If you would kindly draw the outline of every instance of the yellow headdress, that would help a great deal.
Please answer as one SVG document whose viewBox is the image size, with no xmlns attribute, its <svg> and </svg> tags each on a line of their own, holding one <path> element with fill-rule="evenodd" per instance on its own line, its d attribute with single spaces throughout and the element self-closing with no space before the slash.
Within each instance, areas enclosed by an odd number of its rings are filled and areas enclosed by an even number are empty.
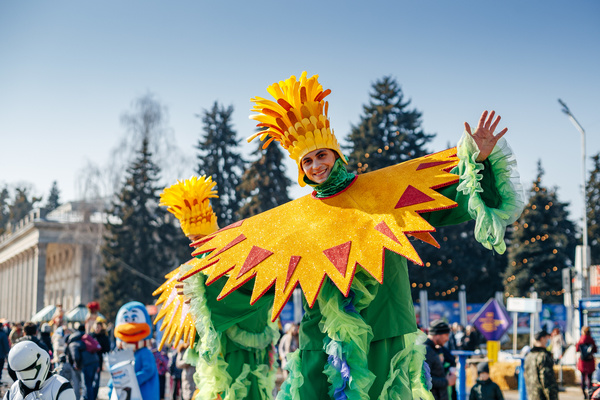
<svg viewBox="0 0 600 400">
<path fill-rule="evenodd" d="M 259 97 L 250 99 L 256 104 L 251 110 L 260 113 L 249 118 L 259 121 L 258 127 L 263 127 L 267 129 L 248 137 L 248 143 L 259 136 L 262 141 L 270 137 L 262 147 L 265 148 L 275 139 L 287 150 L 298 165 L 298 181 L 301 186 L 305 186 L 304 173 L 301 167 L 301 160 L 307 154 L 315 150 L 325 148 L 330 149 L 338 153 L 343 162 L 347 163 L 332 129 L 327 115 L 328 111 L 328 102 L 323 99 L 331 93 L 330 89 L 323 91 L 322 85 L 317 82 L 318 74 L 307 79 L 307 72 L 302 72 L 299 82 L 294 75 L 287 80 L 275 83 L 267 88 L 268 92 L 275 98 L 276 102 Z"/>
<path fill-rule="evenodd" d="M 213 233 L 218 230 L 217 217 L 214 213 L 209 202 L 209 198 L 217 198 L 217 191 L 213 189 L 217 182 L 212 182 L 212 177 L 201 176 L 200 178 L 194 176 L 184 181 L 179 181 L 175 184 L 165 189 L 160 195 L 161 200 L 159 205 L 168 207 L 168 211 L 175 215 L 180 222 L 182 230 L 186 236 L 193 235 L 207 235 Z"/>
</svg>

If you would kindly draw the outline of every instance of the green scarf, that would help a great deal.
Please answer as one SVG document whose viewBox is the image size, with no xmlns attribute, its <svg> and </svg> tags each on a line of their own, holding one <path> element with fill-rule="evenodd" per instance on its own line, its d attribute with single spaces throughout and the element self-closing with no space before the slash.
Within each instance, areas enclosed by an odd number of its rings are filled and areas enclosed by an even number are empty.
<svg viewBox="0 0 600 400">
<path fill-rule="evenodd" d="M 315 197 L 320 198 L 328 197 L 336 194 L 347 188 L 354 179 L 355 175 L 348 172 L 341 158 L 338 158 L 336 161 L 330 174 L 326 181 L 320 184 L 313 182 L 304 175 L 304 182 L 315 189 L 316 193 Z"/>
</svg>

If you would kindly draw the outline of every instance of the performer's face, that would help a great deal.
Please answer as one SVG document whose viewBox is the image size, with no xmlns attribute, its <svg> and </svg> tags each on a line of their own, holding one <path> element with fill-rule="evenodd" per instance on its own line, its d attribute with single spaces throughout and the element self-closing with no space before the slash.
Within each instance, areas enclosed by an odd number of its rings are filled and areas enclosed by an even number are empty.
<svg viewBox="0 0 600 400">
<path fill-rule="evenodd" d="M 336 153 L 329 149 L 318 149 L 309 153 L 302 158 L 301 163 L 302 168 L 308 179 L 318 184 L 325 182 L 329 176 L 336 160 Z"/>
</svg>

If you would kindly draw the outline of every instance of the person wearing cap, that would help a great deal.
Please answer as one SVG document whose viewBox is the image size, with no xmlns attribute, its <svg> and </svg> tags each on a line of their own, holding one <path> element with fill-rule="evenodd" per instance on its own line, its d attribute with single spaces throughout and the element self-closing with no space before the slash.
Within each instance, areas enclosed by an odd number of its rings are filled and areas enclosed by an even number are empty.
<svg viewBox="0 0 600 400">
<path fill-rule="evenodd" d="M 558 384 L 556 380 L 553 368 L 554 364 L 551 353 L 546 350 L 550 335 L 544 328 L 535 333 L 534 340 L 534 345 L 525 358 L 524 373 L 528 398 L 530 400 L 558 400 Z"/>
<path fill-rule="evenodd" d="M 210 256 L 190 262 L 189 274 L 205 273 L 207 285 L 226 281 L 217 299 L 226 300 L 246 284 L 254 283 L 249 303 L 255 304 L 266 296 L 272 296 L 272 319 L 276 319 L 297 286 L 304 294 L 304 314 L 300 326 L 298 351 L 289 354 L 287 366 L 289 374 L 278 395 L 280 399 L 367 398 L 414 398 L 431 399 L 423 359 L 425 335 L 417 329 L 410 289 L 407 260 L 423 264 L 406 234 L 433 245 L 438 245 L 431 234 L 437 226 L 457 224 L 473 218 L 478 219 L 476 237 L 483 245 L 502 253 L 505 249 L 503 237 L 506 224 L 518 218 L 522 209 L 522 200 L 514 183 L 516 169 L 504 140 L 505 129 L 495 133 L 499 121 L 494 112 L 484 112 L 475 131 L 467 123 L 459 147 L 356 176 L 346 170 L 348 163 L 334 134 L 328 117 L 329 103 L 325 99 L 332 91 L 319 84 L 317 74 L 309 78 L 305 72 L 298 79 L 294 76 L 266 88 L 274 100 L 254 97 L 253 117 L 262 130 L 248 139 L 261 138 L 264 148 L 276 140 L 297 164 L 299 185 L 313 187 L 313 193 L 224 228 L 218 232 L 194 243 L 195 255 L 211 252 Z M 403 145 L 395 138 L 381 138 L 394 144 Z"/>
<path fill-rule="evenodd" d="M 426 361 L 430 370 L 432 387 L 431 392 L 436 400 L 448 400 L 448 387 L 454 385 L 456 381 L 456 375 L 452 373 L 446 373 L 443 363 L 443 358 L 442 347 L 449 341 L 450 327 L 445 321 L 439 319 L 431 322 L 428 330 L 427 339 L 424 343 L 426 347 Z"/>
<path fill-rule="evenodd" d="M 469 400 L 504 400 L 502 392 L 498 385 L 490 379 L 488 362 L 482 362 L 477 365 L 478 377 L 476 383 L 471 389 L 469 397 Z"/>
</svg>

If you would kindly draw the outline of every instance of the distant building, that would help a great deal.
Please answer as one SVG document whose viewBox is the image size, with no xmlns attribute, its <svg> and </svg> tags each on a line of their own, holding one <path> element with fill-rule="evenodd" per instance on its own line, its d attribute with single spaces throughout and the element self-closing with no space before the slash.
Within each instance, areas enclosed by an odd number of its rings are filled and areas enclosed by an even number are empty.
<svg viewBox="0 0 600 400">
<path fill-rule="evenodd" d="M 7 233 L 0 236 L 0 318 L 5 318 L 10 321 L 26 321 L 45 306 L 53 304 L 62 304 L 65 312 L 81 303 L 85 304 L 98 298 L 98 284 L 103 275 L 100 251 L 103 227 L 107 217 L 103 202 L 72 202 L 62 205 L 42 218 L 39 209 L 33 210 L 30 214 L 13 226 L 8 226 Z"/>
</svg>

